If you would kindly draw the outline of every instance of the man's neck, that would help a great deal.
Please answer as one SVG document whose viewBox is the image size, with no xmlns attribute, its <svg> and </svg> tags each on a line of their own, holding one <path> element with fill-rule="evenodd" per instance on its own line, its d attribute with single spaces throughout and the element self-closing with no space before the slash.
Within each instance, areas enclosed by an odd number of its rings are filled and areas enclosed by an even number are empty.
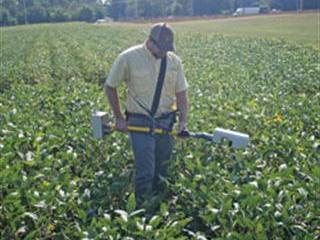
<svg viewBox="0 0 320 240">
<path fill-rule="evenodd" d="M 150 43 L 147 39 L 146 43 L 146 47 L 150 53 L 151 53 L 153 57 L 157 59 L 157 60 L 161 58 L 162 57 L 158 56 L 155 52 L 154 54 L 154 51 L 152 51 L 152 46 L 151 48 Z"/>
</svg>

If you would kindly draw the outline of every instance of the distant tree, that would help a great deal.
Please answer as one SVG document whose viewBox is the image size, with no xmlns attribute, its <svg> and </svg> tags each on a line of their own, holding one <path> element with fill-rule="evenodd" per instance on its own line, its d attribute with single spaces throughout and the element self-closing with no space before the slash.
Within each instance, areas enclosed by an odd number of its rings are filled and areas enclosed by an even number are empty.
<svg viewBox="0 0 320 240">
<path fill-rule="evenodd" d="M 93 21 L 95 17 L 94 12 L 90 7 L 86 6 L 84 6 L 80 11 L 79 16 L 79 20 L 81 21 L 85 21 L 89 22 Z"/>
<path fill-rule="evenodd" d="M 111 17 L 112 15 L 112 4 L 110 0 L 108 0 L 107 2 L 106 0 L 104 7 L 105 5 L 105 11 L 107 16 Z"/>
<path fill-rule="evenodd" d="M 318 0 L 304 0 L 303 3 L 304 3 L 303 8 L 306 9 L 320 9 L 320 1 Z"/>
<path fill-rule="evenodd" d="M 10 25 L 10 14 L 8 10 L 3 8 L 0 8 L 0 26 L 3 26 Z"/>
<path fill-rule="evenodd" d="M 197 0 L 199 1 L 195 1 L 197 2 L 194 6 L 194 11 L 195 15 L 209 15 L 211 12 L 210 6 L 211 2 L 210 0 Z"/>
<path fill-rule="evenodd" d="M 24 24 L 26 21 L 32 23 L 46 22 L 83 21 L 91 22 L 97 19 L 107 16 L 114 18 L 116 20 L 123 19 L 127 19 L 163 17 L 172 15 L 181 16 L 224 14 L 229 14 L 239 7 L 244 7 L 257 6 L 267 12 L 270 8 L 277 8 L 285 11 L 290 10 L 296 10 L 300 8 L 300 0 L 0 0 L 0 25 L 7 25 Z M 303 9 L 319 9 L 320 0 L 303 0 Z"/>
<path fill-rule="evenodd" d="M 184 15 L 184 8 L 182 4 L 178 1 L 174 1 L 171 6 L 171 8 L 169 8 L 169 13 L 170 15 L 179 16 Z"/>
<path fill-rule="evenodd" d="M 39 5 L 34 5 L 36 6 L 29 7 L 27 10 L 27 17 L 29 22 L 31 23 L 35 23 L 46 22 L 48 20 L 47 16 L 47 12 L 45 8 L 43 6 Z"/>
<path fill-rule="evenodd" d="M 126 5 L 125 13 L 126 17 L 130 19 L 134 19 L 138 18 L 139 14 L 138 8 L 138 4 L 137 0 L 128 0 L 127 4 Z"/>
<path fill-rule="evenodd" d="M 165 8 L 163 0 L 141 0 L 138 2 L 139 16 L 141 16 L 147 18 L 157 17 L 161 16 L 165 16 Z"/>
<path fill-rule="evenodd" d="M 50 22 L 64 22 L 70 20 L 71 20 L 71 15 L 65 10 L 61 8 L 57 8 L 50 10 L 48 14 L 49 15 L 48 17 Z"/>
<path fill-rule="evenodd" d="M 297 10 L 298 6 L 298 4 L 300 0 L 271 0 L 270 3 L 270 7 L 273 8 L 280 9 L 285 11 L 292 10 Z"/>
<path fill-rule="evenodd" d="M 122 0 L 110 0 L 109 5 L 110 17 L 114 18 L 116 20 L 120 19 L 125 17 L 125 12 L 127 4 L 128 3 Z"/>
<path fill-rule="evenodd" d="M 225 13 L 229 14 L 233 12 L 234 12 L 234 11 L 236 8 L 236 0 L 223 0 L 222 2 L 221 9 L 221 13 Z"/>
<path fill-rule="evenodd" d="M 232 7 L 232 3 L 230 1 L 226 0 L 221 1 L 217 0 L 212 0 L 211 9 L 212 14 L 221 14 L 225 12 L 230 12 L 230 8 Z"/>
<path fill-rule="evenodd" d="M 194 6 L 194 14 L 197 15 L 205 15 L 220 14 L 226 12 L 232 12 L 235 8 L 240 7 L 242 6 L 242 2 L 232 0 L 198 0 L 196 4 Z"/>
<path fill-rule="evenodd" d="M 235 0 L 235 6 L 236 8 L 243 7 L 248 7 L 259 6 L 260 2 L 260 0 Z"/>
<path fill-rule="evenodd" d="M 172 15 L 183 16 L 189 16 L 193 15 L 193 10 L 192 1 L 190 0 L 174 0 L 171 9 L 171 13 Z"/>
<path fill-rule="evenodd" d="M 95 15 L 94 19 L 103 19 L 105 16 L 105 10 L 103 8 L 97 7 L 95 9 Z"/>
</svg>

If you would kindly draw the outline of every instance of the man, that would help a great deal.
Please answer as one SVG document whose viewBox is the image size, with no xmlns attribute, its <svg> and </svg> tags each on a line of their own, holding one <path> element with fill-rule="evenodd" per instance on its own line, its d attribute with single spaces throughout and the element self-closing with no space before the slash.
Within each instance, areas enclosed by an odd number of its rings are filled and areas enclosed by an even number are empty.
<svg viewBox="0 0 320 240">
<path fill-rule="evenodd" d="M 127 126 L 140 126 L 147 127 L 151 130 L 146 133 L 129 131 L 129 135 L 134 153 L 136 174 L 135 177 L 135 191 L 138 204 L 141 204 L 151 193 L 160 192 L 160 176 L 165 177 L 167 173 L 167 163 L 171 155 L 173 144 L 173 139 L 171 135 L 167 134 L 157 134 L 152 130 L 156 128 L 161 128 L 167 131 L 171 131 L 175 120 L 175 110 L 178 110 L 179 116 L 179 121 L 178 132 L 186 130 L 188 102 L 187 99 L 187 83 L 183 71 L 181 60 L 172 52 L 175 50 L 174 43 L 174 35 L 170 26 L 165 23 L 159 23 L 152 26 L 150 33 L 144 44 L 132 47 L 123 52 L 118 56 L 113 65 L 109 75 L 105 83 L 105 91 L 114 114 L 116 122 L 115 127 L 116 129 L 124 132 L 128 131 Z M 126 83 L 127 89 L 126 116 L 124 116 L 120 108 L 117 88 L 122 82 Z M 161 78 L 164 81 L 162 87 L 158 86 Z"/>
</svg>

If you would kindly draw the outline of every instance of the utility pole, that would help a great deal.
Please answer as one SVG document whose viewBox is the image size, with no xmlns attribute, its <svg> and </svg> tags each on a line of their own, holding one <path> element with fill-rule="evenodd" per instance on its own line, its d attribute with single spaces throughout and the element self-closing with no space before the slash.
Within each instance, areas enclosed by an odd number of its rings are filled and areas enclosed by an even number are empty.
<svg viewBox="0 0 320 240">
<path fill-rule="evenodd" d="M 300 10 L 302 13 L 303 9 L 303 0 L 300 0 Z"/>
</svg>

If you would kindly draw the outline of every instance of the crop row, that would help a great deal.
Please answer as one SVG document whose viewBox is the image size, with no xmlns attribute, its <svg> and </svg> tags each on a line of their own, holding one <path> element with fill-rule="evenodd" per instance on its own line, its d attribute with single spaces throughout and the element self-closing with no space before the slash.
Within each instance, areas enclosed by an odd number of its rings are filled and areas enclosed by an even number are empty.
<svg viewBox="0 0 320 240">
<path fill-rule="evenodd" d="M 320 236 L 320 195 L 318 189 L 320 182 L 319 156 L 320 152 L 320 79 L 320 52 L 313 48 L 289 44 L 281 40 L 259 40 L 223 37 L 218 35 L 177 33 L 177 52 L 182 58 L 189 85 L 190 106 L 189 129 L 193 131 L 213 131 L 217 126 L 248 133 L 252 137 L 249 146 L 246 150 L 234 150 L 225 145 L 216 145 L 198 140 L 177 140 L 170 169 L 171 175 L 165 180 L 167 187 L 166 198 L 162 200 L 161 207 L 150 216 L 145 211 L 136 209 L 132 183 L 134 173 L 132 152 L 126 135 L 117 132 L 100 142 L 91 136 L 90 121 L 91 111 L 95 109 L 109 110 L 101 87 L 114 59 L 121 50 L 144 40 L 144 32 L 126 28 L 92 26 L 84 24 L 68 24 L 64 25 L 44 25 L 1 29 L 2 56 L 0 74 L 0 220 L 1 238 L 6 239 L 21 237 L 28 239 L 174 239 L 313 239 Z"/>
</svg>

